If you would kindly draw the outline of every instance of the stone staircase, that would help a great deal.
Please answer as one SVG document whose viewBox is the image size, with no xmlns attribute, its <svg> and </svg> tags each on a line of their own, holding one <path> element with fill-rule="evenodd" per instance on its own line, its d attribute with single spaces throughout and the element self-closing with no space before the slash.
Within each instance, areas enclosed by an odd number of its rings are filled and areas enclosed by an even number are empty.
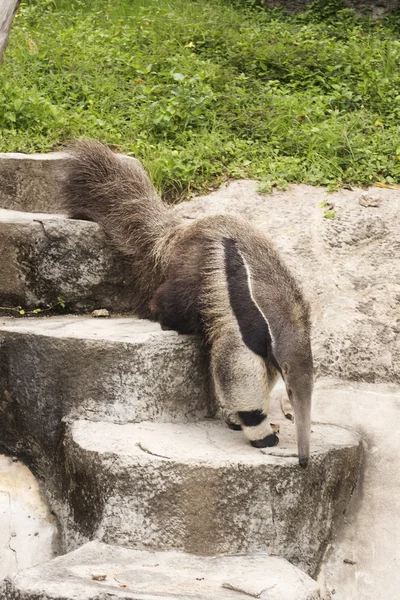
<svg viewBox="0 0 400 600">
<path fill-rule="evenodd" d="M 7 600 L 104 600 L 114 598 L 157 600 L 255 597 L 267 600 L 316 600 L 322 597 L 319 585 L 310 578 L 317 575 L 324 552 L 356 486 L 363 450 L 360 436 L 350 429 L 325 422 L 313 424 L 311 465 L 306 472 L 298 467 L 293 425 L 275 407 L 270 418 L 281 427 L 280 445 L 260 451 L 250 447 L 241 432 L 230 431 L 220 420 L 207 379 L 207 354 L 197 338 L 164 331 L 156 324 L 126 316 L 98 319 L 85 315 L 66 314 L 49 317 L 0 317 L 0 444 L 4 450 L 25 460 L 43 482 L 49 505 L 58 518 L 65 555 L 0 582 L 0 598 Z M 97 225 L 49 214 L 58 207 L 49 195 L 56 187 L 54 177 L 62 167 L 62 158 L 30 157 L 25 176 L 21 157 L 7 157 L 0 170 L 0 184 L 3 176 L 3 209 L 0 214 L 0 301 L 3 307 L 21 305 L 27 310 L 54 304 L 60 296 L 71 314 L 106 307 L 115 314 L 129 311 L 129 272 L 122 258 L 110 255 Z M 24 212 L 35 209 L 34 194 L 38 193 L 37 210 L 48 210 L 47 214 Z M 12 172 L 18 185 L 5 195 L 6 181 L 9 190 Z"/>
<path fill-rule="evenodd" d="M 241 433 L 230 430 L 220 420 L 208 418 L 215 408 L 210 402 L 205 369 L 207 363 L 197 339 L 161 330 L 157 324 L 123 317 L 104 320 L 74 316 L 46 318 L 0 319 L 2 423 L 2 444 L 10 452 L 25 459 L 45 481 L 49 503 L 58 516 L 66 550 L 72 550 L 93 539 L 112 545 L 149 550 L 180 551 L 197 555 L 241 555 L 242 569 L 262 556 L 278 555 L 312 575 L 316 572 L 336 519 L 343 513 L 356 483 L 362 452 L 360 438 L 350 430 L 327 424 L 314 424 L 312 436 L 312 467 L 305 472 L 298 467 L 293 425 L 275 414 L 274 421 L 282 421 L 280 446 L 258 452 L 249 446 Z M 310 583 L 299 585 L 297 598 L 317 598 L 315 585 L 309 595 L 301 595 Z M 22 579 L 4 582 L 4 589 L 13 590 Z M 15 591 L 7 591 L 7 598 L 20 598 Z M 41 598 L 53 598 L 44 586 Z M 64 559 L 56 559 L 57 568 L 61 568 Z M 104 584 L 89 584 L 88 590 Z"/>
</svg>

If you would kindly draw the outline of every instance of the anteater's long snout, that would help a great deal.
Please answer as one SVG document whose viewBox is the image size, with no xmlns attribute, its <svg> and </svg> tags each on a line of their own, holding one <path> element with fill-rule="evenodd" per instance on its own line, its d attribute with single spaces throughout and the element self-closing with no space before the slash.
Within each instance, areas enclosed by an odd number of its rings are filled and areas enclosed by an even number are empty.
<svg viewBox="0 0 400 600">
<path fill-rule="evenodd" d="M 300 467 L 304 469 L 308 467 L 310 451 L 311 418 L 311 398 L 299 400 L 295 399 L 293 403 L 297 440 L 299 463 Z"/>
<path fill-rule="evenodd" d="M 308 467 L 309 457 L 303 456 L 299 456 L 299 464 L 301 468 L 305 469 Z"/>
</svg>

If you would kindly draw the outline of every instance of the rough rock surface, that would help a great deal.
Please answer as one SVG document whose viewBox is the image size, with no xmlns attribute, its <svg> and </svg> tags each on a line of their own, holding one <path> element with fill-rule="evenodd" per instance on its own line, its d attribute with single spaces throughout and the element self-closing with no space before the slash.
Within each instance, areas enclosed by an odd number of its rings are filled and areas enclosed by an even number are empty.
<svg viewBox="0 0 400 600">
<path fill-rule="evenodd" d="M 363 439 L 365 446 L 364 460 L 357 490 L 354 494 L 341 526 L 335 533 L 332 543 L 327 551 L 321 575 L 321 581 L 325 580 L 326 589 L 332 594 L 332 600 L 395 600 L 399 599 L 400 575 L 398 567 L 400 559 L 400 522 L 399 518 L 400 480 L 399 458 L 400 444 L 400 387 L 395 385 L 359 384 L 350 386 L 348 382 L 332 381 L 321 381 L 317 386 L 314 396 L 313 418 L 318 420 L 332 422 L 356 429 Z"/>
<path fill-rule="evenodd" d="M 243 554 L 264 551 L 284 557 L 310 574 L 314 574 L 332 529 L 332 522 L 345 510 L 357 478 L 362 452 L 360 438 L 349 430 L 329 425 L 313 425 L 311 466 L 305 471 L 299 467 L 292 423 L 282 424 L 279 447 L 261 451 L 251 448 L 241 432 L 230 431 L 223 422 L 211 421 L 191 424 L 147 423 L 119 425 L 76 420 L 65 440 L 66 476 L 69 482 L 68 500 L 78 531 L 89 539 L 100 539 L 108 543 L 132 547 L 166 550 L 172 549 L 198 554 Z"/>
<path fill-rule="evenodd" d="M 58 532 L 56 523 L 41 495 L 37 480 L 24 464 L 0 454 L 0 580 L 21 570 L 49 560 L 54 556 L 58 548 Z"/>
<path fill-rule="evenodd" d="M 0 420 L 3 424 L 2 438 L 7 440 L 8 450 L 20 456 L 38 455 L 41 461 L 52 461 L 64 427 L 63 420 L 82 417 L 94 420 L 107 420 L 121 423 L 144 420 L 185 421 L 204 418 L 213 408 L 209 403 L 210 395 L 208 389 L 207 366 L 203 350 L 197 339 L 163 331 L 157 323 L 131 318 L 108 319 L 102 320 L 84 317 L 63 316 L 51 318 L 0 319 Z M 46 451 L 39 453 L 35 451 L 38 441 Z"/>
<path fill-rule="evenodd" d="M 188 600 L 192 598 L 198 600 L 244 600 L 250 597 L 265 600 L 319 600 L 321 596 L 316 582 L 281 558 L 267 556 L 262 554 L 246 557 L 199 557 L 172 552 L 151 552 L 130 550 L 93 542 L 68 555 L 21 574 L 0 584 L 1 600 L 99 600 L 108 598 L 126 600 Z M 92 580 L 97 575 L 106 577 L 104 581 Z"/>
<path fill-rule="evenodd" d="M 325 189 L 302 185 L 292 186 L 286 191 L 265 195 L 257 194 L 257 182 L 239 181 L 231 184 L 206 197 L 195 199 L 177 206 L 178 213 L 188 217 L 239 212 L 263 229 L 277 245 L 301 283 L 312 306 L 314 328 L 313 337 L 313 348 L 320 375 L 367 381 L 400 381 L 400 229 L 398 225 L 400 210 L 400 190 L 345 190 L 329 195 Z M 325 208 L 320 203 L 332 204 L 335 212 L 334 219 L 324 218 Z M 359 200 L 367 196 L 372 200 L 379 200 L 378 206 L 363 206 Z"/>
<path fill-rule="evenodd" d="M 57 182 L 62 174 L 66 156 L 61 153 L 35 154 L 30 155 L 19 153 L 2 153 L 0 157 L 0 206 L 18 211 L 39 212 L 57 212 L 59 207 Z"/>
<path fill-rule="evenodd" d="M 61 216 L 37 213 L 29 213 L 0 209 L 0 306 L 5 307 L 21 306 L 25 309 L 45 308 L 58 302 L 60 296 L 69 311 L 85 311 L 102 308 L 107 308 L 116 312 L 129 310 L 131 300 L 130 283 L 131 271 L 124 258 L 112 252 L 104 243 L 104 237 L 96 224 L 82 221 L 69 220 Z"/>
</svg>

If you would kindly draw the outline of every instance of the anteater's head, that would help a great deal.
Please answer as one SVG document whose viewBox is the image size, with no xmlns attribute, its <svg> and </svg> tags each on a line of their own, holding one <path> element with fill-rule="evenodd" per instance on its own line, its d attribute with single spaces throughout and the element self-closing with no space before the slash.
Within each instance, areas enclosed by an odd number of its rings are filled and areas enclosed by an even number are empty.
<svg viewBox="0 0 400 600">
<path fill-rule="evenodd" d="M 293 409 L 297 436 L 299 463 L 302 468 L 307 468 L 309 459 L 311 424 L 311 404 L 313 388 L 313 362 L 310 342 L 308 333 L 293 330 L 284 332 L 274 350 L 275 359 L 279 365 L 289 399 Z"/>
</svg>

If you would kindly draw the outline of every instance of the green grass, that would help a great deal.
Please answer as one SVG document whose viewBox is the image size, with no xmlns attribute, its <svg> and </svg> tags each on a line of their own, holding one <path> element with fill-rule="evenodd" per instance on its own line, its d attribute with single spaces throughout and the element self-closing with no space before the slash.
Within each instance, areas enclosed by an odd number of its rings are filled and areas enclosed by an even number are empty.
<svg viewBox="0 0 400 600">
<path fill-rule="evenodd" d="M 399 20 L 393 17 L 380 23 L 356 16 L 352 11 L 337 8 L 340 2 L 330 0 L 300 15 L 289 17 L 282 12 L 262 10 L 249 6 L 253 2 L 213 0 L 66 1 L 39 0 L 22 2 L 16 17 L 0 74 L 0 151 L 46 152 L 66 139 L 82 136 L 93 136 L 143 160 L 157 187 L 172 200 L 214 185 L 223 178 L 254 177 L 262 180 L 265 189 L 291 181 L 337 186 L 345 184 L 368 184 L 377 180 L 392 183 L 400 181 L 400 51 Z"/>
</svg>

